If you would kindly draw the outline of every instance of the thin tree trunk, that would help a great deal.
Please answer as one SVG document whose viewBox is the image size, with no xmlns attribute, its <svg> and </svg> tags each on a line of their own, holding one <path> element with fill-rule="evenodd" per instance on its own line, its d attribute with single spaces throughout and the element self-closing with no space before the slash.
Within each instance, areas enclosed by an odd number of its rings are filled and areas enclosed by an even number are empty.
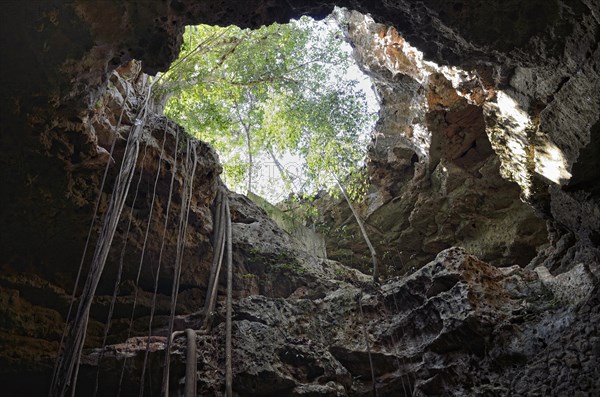
<svg viewBox="0 0 600 397">
<path fill-rule="evenodd" d="M 244 124 L 242 124 L 244 127 L 246 139 L 248 155 L 248 183 L 247 192 L 250 193 L 252 192 L 252 182 L 253 162 L 253 158 L 251 148 L 251 140 L 249 131 Z"/>
<path fill-rule="evenodd" d="M 373 281 L 378 283 L 379 279 L 379 269 L 376 251 L 369 238 L 365 228 L 362 220 L 350 200 L 345 189 L 341 184 L 338 178 L 334 174 L 334 178 L 343 195 L 355 218 L 360 229 L 364 239 L 370 251 L 372 259 L 373 267 Z"/>
<path fill-rule="evenodd" d="M 285 169 L 276 157 L 270 147 L 267 147 L 267 152 L 270 156 L 275 164 L 282 178 L 283 179 L 287 179 L 290 183 L 291 184 L 293 189 L 293 193 L 298 193 L 299 191 L 293 179 L 291 174 L 286 170 Z"/>
<path fill-rule="evenodd" d="M 239 109 L 239 105 L 236 101 L 234 105 L 237 115 L 239 121 L 243 128 L 246 140 L 248 156 L 248 183 L 247 192 L 250 193 L 252 192 L 252 180 L 253 164 L 253 160 L 251 146 L 251 139 L 250 128 L 243 120 Z M 252 107 L 252 101 L 250 105 Z"/>
</svg>

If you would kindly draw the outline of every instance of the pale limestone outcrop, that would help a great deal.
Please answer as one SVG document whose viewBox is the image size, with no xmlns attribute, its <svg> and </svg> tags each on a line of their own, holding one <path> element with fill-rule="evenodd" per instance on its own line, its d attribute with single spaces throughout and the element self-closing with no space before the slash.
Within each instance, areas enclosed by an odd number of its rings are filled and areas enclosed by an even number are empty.
<svg viewBox="0 0 600 397">
<path fill-rule="evenodd" d="M 375 137 L 369 150 L 367 164 L 372 190 L 363 212 L 381 260 L 391 274 L 403 273 L 412 267 L 420 267 L 443 249 L 456 244 L 461 245 L 484 260 L 499 266 L 526 265 L 536 256 L 538 247 L 547 242 L 545 222 L 524 202 L 518 185 L 502 177 L 502 159 L 492 149 L 497 145 L 487 133 L 489 128 L 485 115 L 487 103 L 500 94 L 495 87 L 487 87 L 476 73 L 436 65 L 423 59 L 423 54 L 404 40 L 394 28 L 374 22 L 371 18 L 356 12 L 347 12 L 345 18 L 348 22 L 348 39 L 353 43 L 355 56 L 360 66 L 372 79 L 381 101 L 380 118 L 375 128 Z M 346 262 L 352 257 L 354 266 L 368 267 L 369 259 L 356 225 L 343 202 L 321 204 L 325 212 L 321 221 L 327 229 L 339 231 L 329 234 L 328 251 L 331 257 Z M 502 130 L 507 124 L 498 123 L 498 128 Z M 348 237 L 339 240 L 339 234 Z"/>
</svg>

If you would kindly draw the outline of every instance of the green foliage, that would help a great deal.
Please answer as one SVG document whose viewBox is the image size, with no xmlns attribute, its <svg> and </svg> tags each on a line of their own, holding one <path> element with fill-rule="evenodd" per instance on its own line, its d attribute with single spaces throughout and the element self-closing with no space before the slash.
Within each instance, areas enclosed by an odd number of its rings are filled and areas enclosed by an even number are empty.
<svg viewBox="0 0 600 397">
<path fill-rule="evenodd" d="M 287 263 L 282 263 L 276 264 L 272 266 L 271 271 L 276 272 L 289 272 L 298 274 L 302 274 L 306 273 L 306 269 L 300 264 L 296 262 L 285 262 Z"/>
<path fill-rule="evenodd" d="M 255 170 L 256 159 L 269 156 L 278 162 L 287 155 L 299 159 L 303 181 L 299 186 L 296 176 L 285 170 L 285 163 L 280 168 L 281 176 L 296 193 L 312 192 L 333 186 L 332 177 L 352 175 L 354 185 L 348 190 L 357 197 L 364 182 L 358 171 L 365 152 L 367 135 L 365 130 L 375 118 L 369 113 L 364 92 L 357 88 L 358 81 L 347 76 L 352 59 L 344 48 L 340 30 L 306 18 L 284 25 L 275 24 L 255 30 L 243 30 L 234 26 L 224 28 L 204 25 L 186 28 L 180 57 L 171 69 L 162 76 L 155 89 L 159 101 L 166 101 L 165 113 L 185 127 L 192 135 L 213 145 L 221 155 L 228 184 L 238 190 Z"/>
</svg>

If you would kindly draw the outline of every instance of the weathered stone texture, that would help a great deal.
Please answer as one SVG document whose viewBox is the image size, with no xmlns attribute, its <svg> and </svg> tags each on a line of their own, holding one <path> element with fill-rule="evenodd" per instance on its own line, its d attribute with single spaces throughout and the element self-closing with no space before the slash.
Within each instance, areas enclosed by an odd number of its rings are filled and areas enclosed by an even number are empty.
<svg viewBox="0 0 600 397">
<path fill-rule="evenodd" d="M 550 282 L 570 289 L 569 284 L 548 275 L 541 278 L 536 273 L 517 267 L 497 269 L 455 247 L 441 252 L 435 260 L 408 277 L 388 282 L 376 288 L 362 282 L 341 278 L 332 280 L 321 296 L 283 299 L 257 295 L 242 299 L 235 305 L 234 328 L 234 391 L 240 396 L 279 395 L 302 396 L 369 396 L 372 392 L 367 345 L 373 362 L 378 396 L 495 396 L 560 395 L 568 390 L 590 396 L 598 392 L 597 343 L 598 289 L 574 303 L 574 310 L 564 308 L 546 285 Z M 198 389 L 202 396 L 220 395 L 224 383 L 223 364 L 224 323 L 219 323 L 211 335 L 199 335 L 197 343 L 203 354 L 200 359 Z M 185 358 L 185 339 L 176 339 L 173 377 L 177 379 L 184 373 L 181 363 Z M 108 374 L 122 355 L 111 347 L 105 365 Z M 82 371 L 93 373 L 93 361 Z M 172 384 L 174 394 L 179 387 L 175 379 Z M 364 338 L 363 325 L 369 341 Z"/>
<path fill-rule="evenodd" d="M 368 359 L 361 323 L 367 328 L 380 396 L 417 395 L 599 395 L 598 272 L 600 237 L 598 179 L 600 3 L 592 0 L 510 1 L 457 0 L 329 2 L 301 0 L 199 1 L 189 0 L 98 2 L 52 0 L 2 3 L 1 16 L 0 179 L 4 188 L 0 197 L 0 380 L 3 395 L 44 395 L 96 199 L 100 193 L 100 214 L 104 212 L 129 130 L 145 97 L 143 72 L 165 70 L 177 55 L 185 23 L 237 24 L 246 27 L 284 21 L 304 13 L 319 16 L 329 13 L 334 3 L 370 13 L 377 22 L 355 38 L 358 57 L 376 80 L 383 103 L 377 144 L 372 151 L 371 175 L 378 186 L 367 209 L 377 239 L 396 268 L 420 267 L 441 250 L 459 243 L 488 262 L 500 265 L 526 264 L 543 241 L 531 210 L 516 199 L 521 196 L 546 218 L 550 241 L 530 267 L 543 263 L 552 275 L 574 271 L 546 286 L 536 272 L 515 267 L 499 269 L 454 248 L 409 276 L 373 288 L 360 273 L 333 261 L 316 260 L 287 246 L 289 239 L 257 208 L 240 196 L 232 195 L 235 224 L 236 294 L 236 390 L 242 395 L 344 396 L 370 394 Z M 124 346 L 139 256 L 147 223 L 151 222 L 148 246 L 151 262 L 159 253 L 176 137 L 181 128 L 162 117 L 150 116 L 145 129 L 143 147 L 134 180 L 141 175 L 140 200 L 127 202 L 125 213 L 133 212 L 131 237 L 110 340 L 112 353 L 102 365 L 103 393 L 114 396 L 121 348 L 134 357 L 124 393 L 137 393 L 142 338 Z M 199 143 L 201 154 L 188 230 L 186 259 L 178 312 L 178 327 L 196 324 L 202 300 L 211 254 L 211 206 L 220 170 L 214 150 Z M 197 345 L 205 354 L 199 365 L 202 396 L 221 393 L 223 323 L 218 317 L 214 333 L 200 337 Z M 98 347 L 128 217 L 120 227 L 92 312 L 87 347 Z M 151 379 L 158 380 L 173 261 L 161 270 L 150 369 Z M 133 334 L 142 336 L 152 300 L 152 271 L 142 272 Z M 564 279 L 568 288 L 593 290 L 582 302 L 565 302 L 564 294 L 548 292 Z M 89 350 L 82 370 L 81 395 L 88 395 L 95 379 L 94 354 Z M 351 239 L 352 230 L 341 238 L 349 258 L 366 249 Z M 176 236 L 168 233 L 165 255 L 173 258 Z M 174 357 L 173 389 L 177 389 L 182 363 Z M 160 158 L 161 169 L 154 203 L 151 194 Z M 104 166 L 111 162 L 104 191 L 99 192 Z M 423 74 L 424 61 L 436 61 L 441 67 Z M 338 225 L 350 215 L 332 213 Z M 357 298 L 363 303 L 364 319 L 358 315 Z M 106 152 L 116 138 L 113 160 Z M 175 214 L 182 197 L 176 194 L 173 202 Z M 175 191 L 181 188 L 181 174 L 176 174 Z M 142 61 L 141 69 L 129 63 L 134 58 Z M 424 53 L 422 60 L 408 43 Z M 121 128 L 115 128 L 123 108 Z M 174 356 L 181 357 L 180 340 Z M 149 219 L 151 204 L 156 215 Z"/>
<path fill-rule="evenodd" d="M 439 251 L 455 244 L 460 244 L 484 260 L 499 266 L 526 265 L 536 256 L 536 249 L 546 242 L 546 227 L 530 207 L 521 201 L 521 192 L 517 185 L 502 178 L 500 171 L 501 159 L 495 153 L 488 137 L 484 104 L 494 98 L 495 88 L 485 88 L 480 78 L 469 72 L 445 68 L 425 63 L 422 54 L 403 39 L 394 28 L 379 24 L 359 13 L 347 13 L 349 39 L 354 45 L 355 56 L 359 64 L 373 80 L 381 101 L 380 118 L 375 128 L 375 137 L 368 154 L 368 168 L 372 191 L 363 210 L 369 232 L 384 265 L 391 274 L 403 273 L 412 267 L 419 267 L 434 257 Z M 322 222 L 336 233 L 329 233 L 328 252 L 332 258 L 364 268 L 370 261 L 359 230 L 344 203 L 323 203 L 325 212 Z"/>
</svg>

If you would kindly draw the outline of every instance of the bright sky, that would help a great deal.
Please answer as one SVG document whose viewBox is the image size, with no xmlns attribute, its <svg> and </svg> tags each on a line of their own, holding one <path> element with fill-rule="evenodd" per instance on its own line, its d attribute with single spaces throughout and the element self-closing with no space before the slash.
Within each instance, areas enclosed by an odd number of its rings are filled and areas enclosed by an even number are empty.
<svg viewBox="0 0 600 397">
<path fill-rule="evenodd" d="M 253 192 L 261 196 L 270 202 L 275 204 L 287 198 L 291 192 L 285 185 L 277 166 L 270 157 L 266 156 L 255 158 L 256 164 L 255 174 L 253 176 Z M 367 99 L 368 109 L 369 113 L 374 113 L 378 112 L 380 106 L 370 78 L 363 73 L 354 61 L 347 72 L 347 76 L 358 81 L 358 89 L 364 93 Z M 303 185 L 302 167 L 300 158 L 288 153 L 279 159 L 282 165 L 290 174 L 297 175 L 298 179 L 294 182 L 296 189 Z M 330 29 L 338 30 L 337 22 L 332 18 L 327 18 L 323 20 L 314 22 L 317 26 L 316 31 L 323 35 Z M 364 137 L 362 141 L 366 144 L 369 140 L 373 128 L 374 122 L 370 125 L 366 125 L 363 131 Z M 349 43 L 344 42 L 343 46 L 350 59 L 352 56 L 352 49 Z"/>
<path fill-rule="evenodd" d="M 294 22 L 311 32 L 312 42 L 316 53 L 324 50 L 320 44 L 329 43 L 330 36 L 337 38 L 342 49 L 346 55 L 347 62 L 342 61 L 333 65 L 323 61 L 322 66 L 327 69 L 327 78 L 320 82 L 325 87 L 338 87 L 351 81 L 355 81 L 356 95 L 365 98 L 367 107 L 365 115 L 376 115 L 379 109 L 379 104 L 370 79 L 359 68 L 354 61 L 351 46 L 343 38 L 343 34 L 335 17 L 331 16 L 321 21 L 315 21 L 309 18 L 303 18 Z M 311 183 L 306 184 L 306 177 L 302 173 L 303 161 L 299 156 L 295 156 L 288 152 L 283 154 L 277 153 L 278 164 L 266 153 L 262 154 L 252 153 L 253 159 L 252 191 L 274 204 L 286 198 L 292 193 L 317 193 L 309 190 Z M 227 149 L 225 153 L 219 153 L 222 163 L 227 166 L 222 177 L 229 188 L 240 193 L 246 193 L 247 181 L 240 181 L 240 167 L 235 166 L 247 161 L 248 155 L 246 148 L 234 146 Z M 370 140 L 375 120 L 374 116 L 356 134 L 360 136 L 356 141 L 355 149 L 363 147 L 366 154 L 366 147 Z M 284 168 L 287 174 L 296 176 L 292 186 L 287 186 L 281 175 L 280 168 Z M 301 50 L 311 55 L 311 44 Z M 185 122 L 187 118 L 186 112 L 182 112 L 180 121 Z M 226 171 L 237 172 L 237 176 L 227 175 Z M 195 131 L 200 137 L 208 131 Z M 227 142 L 218 142 L 222 145 Z"/>
</svg>

